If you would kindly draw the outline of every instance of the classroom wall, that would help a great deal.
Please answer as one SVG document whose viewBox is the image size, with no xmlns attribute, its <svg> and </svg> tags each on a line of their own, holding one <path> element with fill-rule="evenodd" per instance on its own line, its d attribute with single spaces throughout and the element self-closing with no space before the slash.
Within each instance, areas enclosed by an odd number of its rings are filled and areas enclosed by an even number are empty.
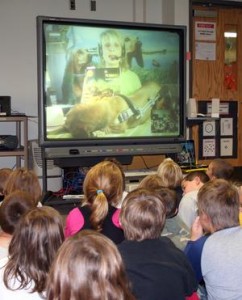
<svg viewBox="0 0 242 300">
<path fill-rule="evenodd" d="M 189 19 L 189 0 L 96 0 L 96 11 L 90 11 L 90 0 L 76 0 L 76 10 L 70 10 L 69 5 L 69 0 L 0 0 L 0 7 L 0 95 L 10 95 L 12 102 L 12 111 L 19 112 L 35 117 L 29 120 L 29 139 L 36 139 L 38 136 L 38 118 L 37 83 L 37 61 L 36 38 L 36 16 L 41 15 L 59 17 L 69 17 L 93 19 L 158 23 L 182 25 L 188 25 Z M 1 123 L 0 134 L 14 134 L 14 124 L 9 124 Z M 15 163 L 15 158 L 0 158 L 0 167 L 14 167 Z"/>
</svg>

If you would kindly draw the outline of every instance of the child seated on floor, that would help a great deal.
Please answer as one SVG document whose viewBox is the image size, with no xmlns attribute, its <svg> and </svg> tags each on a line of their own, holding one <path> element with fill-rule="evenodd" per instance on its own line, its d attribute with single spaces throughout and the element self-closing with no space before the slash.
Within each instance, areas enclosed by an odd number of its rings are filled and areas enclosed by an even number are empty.
<svg viewBox="0 0 242 300">
<path fill-rule="evenodd" d="M 130 285 L 126 275 L 122 259 L 116 245 L 109 239 L 103 235 L 95 231 L 89 230 L 84 230 L 69 238 L 63 243 L 51 268 L 48 282 L 47 293 L 47 299 L 50 300 L 60 299 L 65 300 L 90 300 L 94 299 L 99 300 L 103 299 L 124 300 L 135 300 L 130 288 Z"/>
<path fill-rule="evenodd" d="M 26 192 L 18 190 L 6 196 L 0 206 L 0 260 L 8 255 L 8 248 L 12 238 L 13 232 L 14 234 L 15 229 L 18 225 L 20 219 L 26 212 L 35 207 L 34 201 L 30 195 Z"/>
<path fill-rule="evenodd" d="M 205 185 L 199 190 L 198 197 L 198 210 L 199 214 L 192 227 L 191 241 L 189 241 L 184 251 L 189 259 L 195 271 L 198 282 L 204 281 L 208 295 L 208 299 L 242 299 L 242 287 L 240 283 L 240 275 L 242 267 L 242 229 L 239 223 L 239 197 L 238 192 L 234 185 L 226 180 L 222 179 L 214 179 L 204 184 Z"/>
<path fill-rule="evenodd" d="M 35 207 L 22 216 L 17 227 L 14 232 L 9 247 L 9 256 L 0 260 L 0 299 L 37 300 L 45 299 L 46 283 L 50 266 L 56 254 L 64 239 L 63 222 L 62 216 L 53 208 L 45 206 L 46 207 Z"/>
<path fill-rule="evenodd" d="M 189 173 L 189 174 L 185 176 L 182 182 L 182 186 L 184 194 L 179 205 L 179 208 L 178 215 L 183 221 L 187 226 L 190 229 L 197 216 L 197 195 L 199 190 L 203 185 L 205 183 L 209 181 L 209 178 L 207 174 L 203 171 L 197 170 L 199 171 L 193 171 Z"/>
<path fill-rule="evenodd" d="M 120 219 L 126 240 L 119 244 L 118 248 L 123 258 L 127 273 L 132 285 L 134 294 L 139 300 L 159 300 L 198 299 L 196 295 L 197 285 L 195 275 L 190 264 L 182 251 L 175 246 L 167 237 L 160 236 L 164 226 L 166 218 L 165 205 L 161 197 L 155 192 L 145 189 L 140 188 L 132 191 L 126 196 L 121 209 Z"/>
<path fill-rule="evenodd" d="M 108 237 L 117 244 L 121 242 L 124 238 L 124 234 L 120 226 L 118 218 L 118 213 L 120 209 L 117 208 L 122 201 L 123 191 L 124 185 L 123 180 L 124 180 L 122 172 L 119 166 L 114 162 L 107 160 L 94 165 L 86 174 L 83 185 L 84 199 L 84 204 L 71 210 L 66 219 L 65 230 L 65 236 L 68 237 L 73 235 L 83 229 L 91 229 L 102 233 Z"/>
</svg>

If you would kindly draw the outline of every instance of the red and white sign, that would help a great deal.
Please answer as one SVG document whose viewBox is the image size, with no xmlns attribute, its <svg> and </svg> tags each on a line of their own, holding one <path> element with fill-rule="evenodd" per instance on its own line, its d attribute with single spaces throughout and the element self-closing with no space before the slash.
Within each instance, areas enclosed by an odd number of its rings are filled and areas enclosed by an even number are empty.
<svg viewBox="0 0 242 300">
<path fill-rule="evenodd" d="M 216 23 L 214 22 L 204 22 L 199 21 L 195 22 L 195 40 L 204 41 L 216 41 Z"/>
</svg>

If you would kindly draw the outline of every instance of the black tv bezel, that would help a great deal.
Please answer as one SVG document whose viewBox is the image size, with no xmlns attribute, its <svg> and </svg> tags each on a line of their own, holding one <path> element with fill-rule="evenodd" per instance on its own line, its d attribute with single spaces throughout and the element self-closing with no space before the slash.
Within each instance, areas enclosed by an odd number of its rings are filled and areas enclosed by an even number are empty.
<svg viewBox="0 0 242 300">
<path fill-rule="evenodd" d="M 74 156 L 82 155 L 89 156 L 94 156 L 99 147 L 103 150 L 106 146 L 110 149 L 114 148 L 114 151 L 110 151 L 110 155 L 119 154 L 117 149 L 124 147 L 127 149 L 140 146 L 140 154 L 155 154 L 159 151 L 166 154 L 170 147 L 172 154 L 180 149 L 179 143 L 185 140 L 186 130 L 185 122 L 186 94 L 186 44 L 187 30 L 186 26 L 180 25 L 172 25 L 130 22 L 95 20 L 41 16 L 37 16 L 37 50 L 38 80 L 38 109 L 39 123 L 38 134 L 39 145 L 43 148 L 53 148 L 47 151 L 51 157 L 64 157 L 73 155 L 73 149 L 76 150 Z M 54 24 L 60 23 L 67 24 L 81 24 L 89 26 L 99 26 L 117 28 L 144 29 L 149 30 L 156 29 L 167 30 L 179 33 L 181 37 L 180 42 L 180 71 L 179 75 L 180 85 L 180 101 L 179 103 L 181 116 L 180 120 L 180 132 L 179 136 L 170 137 L 148 137 L 122 138 L 96 139 L 84 139 L 86 140 L 74 139 L 69 140 L 63 139 L 47 139 L 45 108 L 46 101 L 45 96 L 44 76 L 45 56 L 44 32 L 43 27 L 45 23 L 50 23 Z M 119 155 L 131 155 L 128 150 Z M 100 151 L 99 155 L 103 156 L 105 151 Z M 135 151 L 134 155 L 139 155 L 139 151 Z M 63 148 L 59 152 L 55 148 Z M 90 149 L 95 149 L 94 154 Z M 157 145 L 159 150 L 155 149 Z M 143 145 L 145 149 L 141 149 Z M 147 145 L 151 147 L 146 148 Z M 164 148 L 162 152 L 162 145 Z"/>
</svg>

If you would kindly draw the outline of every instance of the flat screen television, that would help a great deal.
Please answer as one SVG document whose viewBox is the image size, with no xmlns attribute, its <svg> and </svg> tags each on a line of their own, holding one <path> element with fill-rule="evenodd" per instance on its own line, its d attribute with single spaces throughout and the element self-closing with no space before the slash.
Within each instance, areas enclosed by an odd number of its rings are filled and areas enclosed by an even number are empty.
<svg viewBox="0 0 242 300">
<path fill-rule="evenodd" d="M 158 24 L 134 23 L 37 16 L 38 93 L 39 119 L 39 143 L 46 151 L 48 157 L 58 158 L 66 157 L 115 156 L 175 153 L 180 150 L 179 142 L 185 139 L 186 65 L 186 27 Z"/>
</svg>

